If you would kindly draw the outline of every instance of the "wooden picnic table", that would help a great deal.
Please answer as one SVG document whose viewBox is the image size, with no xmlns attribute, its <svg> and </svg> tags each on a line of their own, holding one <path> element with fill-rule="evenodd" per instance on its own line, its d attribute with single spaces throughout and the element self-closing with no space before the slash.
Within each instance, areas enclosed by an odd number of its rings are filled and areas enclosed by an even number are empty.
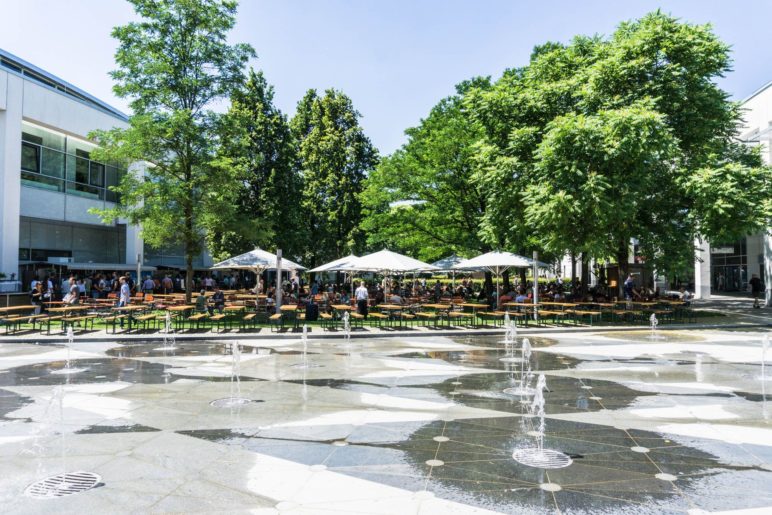
<svg viewBox="0 0 772 515">
<path fill-rule="evenodd" d="M 335 304 L 333 305 L 329 306 L 335 310 L 340 311 L 352 311 L 354 308 L 352 306 L 345 304 Z"/>
<path fill-rule="evenodd" d="M 286 304 L 280 306 L 280 311 L 285 312 L 289 312 L 301 310 L 304 309 L 302 308 L 304 307 L 293 304 Z"/>
<path fill-rule="evenodd" d="M 438 310 L 449 310 L 452 306 L 449 304 L 432 303 L 429 303 L 425 304 L 421 304 L 420 306 L 424 308 L 426 308 Z"/>
<path fill-rule="evenodd" d="M 48 313 L 67 313 L 87 310 L 91 309 L 91 306 L 83 305 L 72 305 L 70 306 L 65 306 L 56 308 L 52 308 L 48 309 Z"/>
<path fill-rule="evenodd" d="M 189 311 L 187 310 L 195 309 L 196 306 L 192 304 L 188 305 L 180 305 L 170 306 L 166 308 L 167 311 L 180 312 Z"/>
<path fill-rule="evenodd" d="M 10 307 L 0 308 L 0 313 L 10 313 L 14 311 L 20 311 L 33 310 L 37 307 L 33 305 L 23 305 L 21 306 L 14 306 Z"/>
</svg>

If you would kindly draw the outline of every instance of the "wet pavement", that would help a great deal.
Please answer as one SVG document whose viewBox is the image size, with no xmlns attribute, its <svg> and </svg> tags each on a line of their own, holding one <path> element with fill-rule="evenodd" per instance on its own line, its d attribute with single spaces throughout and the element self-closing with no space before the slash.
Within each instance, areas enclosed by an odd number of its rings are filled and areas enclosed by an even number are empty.
<svg viewBox="0 0 772 515">
<path fill-rule="evenodd" d="M 533 351 L 528 361 L 521 360 L 523 337 L 506 347 L 501 336 L 372 338 L 351 340 L 309 339 L 305 360 L 301 338 L 276 341 L 240 340 L 234 357 L 232 341 L 181 342 L 171 349 L 158 342 L 73 341 L 73 345 L 7 343 L 0 346 L 0 499 L 8 513 L 187 512 L 316 513 L 693 513 L 772 508 L 772 406 L 767 406 L 772 383 L 762 365 L 762 339 L 768 330 L 659 332 L 552 333 L 530 338 Z M 513 460 L 513 451 L 536 447 L 541 423 L 532 395 L 516 396 L 503 391 L 523 384 L 534 389 L 539 373 L 545 376 L 543 445 L 572 459 L 564 468 L 531 467 Z M 36 499 L 24 494 L 29 485 L 48 476 L 79 470 L 99 475 L 97 488 L 52 499 Z M 243 405 L 226 408 L 211 405 L 212 400 L 245 398 Z M 65 374 L 67 363 L 83 371 Z"/>
</svg>

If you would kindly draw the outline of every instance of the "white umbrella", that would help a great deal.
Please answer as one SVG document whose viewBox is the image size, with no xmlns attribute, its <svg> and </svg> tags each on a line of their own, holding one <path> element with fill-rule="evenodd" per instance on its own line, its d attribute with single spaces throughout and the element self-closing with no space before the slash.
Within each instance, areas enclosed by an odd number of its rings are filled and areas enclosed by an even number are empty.
<svg viewBox="0 0 772 515">
<path fill-rule="evenodd" d="M 281 269 L 294 270 L 306 270 L 303 266 L 284 258 L 278 258 L 277 255 L 261 249 L 257 248 L 253 250 L 218 263 L 210 267 L 213 269 L 236 269 L 249 270 L 254 272 L 258 278 L 263 271 L 268 270 L 277 269 L 280 265 Z M 280 286 L 281 278 L 277 277 L 277 285 Z M 277 293 L 279 292 L 279 288 L 277 288 Z"/>
<path fill-rule="evenodd" d="M 416 271 L 437 271 L 438 267 L 432 265 L 385 249 L 380 251 L 360 257 L 353 269 L 367 271 L 375 271 L 385 273 L 400 273 Z"/>
<path fill-rule="evenodd" d="M 357 256 L 352 254 L 319 266 L 313 269 L 309 270 L 309 272 L 336 272 L 341 271 L 349 274 L 352 293 L 353 296 L 353 283 L 354 271 L 358 270 L 356 267 L 360 258 Z"/>
<path fill-rule="evenodd" d="M 354 270 L 360 258 L 352 254 L 347 256 L 319 266 L 313 269 L 309 270 L 309 272 L 315 273 L 322 272 L 347 271 Z"/>
<path fill-rule="evenodd" d="M 213 269 L 242 269 L 255 271 L 262 274 L 263 271 L 277 268 L 277 255 L 261 249 L 257 248 L 253 250 L 218 263 L 210 267 Z M 285 258 L 281 258 L 281 265 L 282 269 L 295 270 L 306 270 L 303 266 L 293 262 Z"/>
<path fill-rule="evenodd" d="M 455 254 L 452 255 L 447 257 L 439 260 L 432 263 L 432 265 L 437 267 L 441 271 L 448 272 L 448 271 L 452 273 L 452 286 L 455 290 L 455 274 L 456 270 L 452 267 L 465 259 Z"/>
<path fill-rule="evenodd" d="M 533 264 L 533 260 L 525 257 L 507 252 L 493 251 L 461 262 L 451 267 L 457 269 L 483 269 L 495 274 L 497 278 L 497 306 L 499 299 L 499 294 L 500 274 L 511 268 L 530 268 Z"/>
<path fill-rule="evenodd" d="M 384 249 L 383 250 L 360 257 L 358 262 L 354 269 L 358 270 L 378 272 L 388 276 L 395 274 L 403 274 L 407 272 L 428 271 L 436 271 L 439 269 L 432 265 L 410 257 Z"/>
</svg>

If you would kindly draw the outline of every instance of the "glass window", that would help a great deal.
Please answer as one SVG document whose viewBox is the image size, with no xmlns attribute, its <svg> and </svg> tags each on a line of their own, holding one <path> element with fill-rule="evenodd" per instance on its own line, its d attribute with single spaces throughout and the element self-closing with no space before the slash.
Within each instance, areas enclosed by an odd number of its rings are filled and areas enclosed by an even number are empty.
<svg viewBox="0 0 772 515">
<path fill-rule="evenodd" d="M 66 139 L 64 135 L 23 121 L 22 124 L 22 139 L 25 141 L 38 144 L 55 150 L 64 151 Z"/>
<path fill-rule="evenodd" d="M 64 178 L 65 166 L 65 154 L 59 151 L 43 148 L 42 151 L 42 160 L 41 173 L 48 176 L 60 178 Z"/>
<path fill-rule="evenodd" d="M 60 179 L 52 178 L 36 173 L 22 171 L 21 176 L 21 182 L 23 185 L 60 192 L 63 191 L 63 181 Z"/>
<path fill-rule="evenodd" d="M 78 149 L 76 156 L 75 163 L 75 181 L 84 184 L 88 184 L 89 180 L 89 165 L 90 161 L 88 159 L 89 153 Z"/>
<path fill-rule="evenodd" d="M 105 183 L 104 181 L 105 169 L 105 165 L 91 161 L 89 185 L 90 184 L 94 186 L 104 187 Z"/>
<path fill-rule="evenodd" d="M 40 172 L 40 147 L 29 143 L 23 142 L 22 145 L 22 170 L 38 173 Z"/>
</svg>

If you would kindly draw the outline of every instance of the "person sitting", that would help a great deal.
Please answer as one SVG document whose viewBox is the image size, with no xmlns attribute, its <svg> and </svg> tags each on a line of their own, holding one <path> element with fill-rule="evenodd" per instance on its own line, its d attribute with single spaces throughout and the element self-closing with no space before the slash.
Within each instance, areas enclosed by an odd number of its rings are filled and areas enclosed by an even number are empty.
<svg viewBox="0 0 772 515">
<path fill-rule="evenodd" d="M 391 304 L 398 305 L 402 305 L 403 301 L 402 297 L 396 293 L 392 293 L 389 297 L 388 302 Z"/>
<path fill-rule="evenodd" d="M 342 304 L 348 305 L 350 302 L 350 297 L 346 291 L 344 289 L 339 295 L 339 303 Z"/>
<path fill-rule="evenodd" d="M 195 311 L 198 313 L 208 313 L 209 311 L 207 305 L 207 299 L 205 295 L 206 291 L 207 290 L 201 289 L 200 294 L 196 299 L 195 304 Z"/>
<path fill-rule="evenodd" d="M 214 287 L 214 293 L 211 299 L 215 309 L 220 313 L 222 313 L 225 305 L 225 299 L 223 291 L 216 284 Z M 210 310 L 210 314 L 213 313 L 213 310 Z"/>
</svg>

